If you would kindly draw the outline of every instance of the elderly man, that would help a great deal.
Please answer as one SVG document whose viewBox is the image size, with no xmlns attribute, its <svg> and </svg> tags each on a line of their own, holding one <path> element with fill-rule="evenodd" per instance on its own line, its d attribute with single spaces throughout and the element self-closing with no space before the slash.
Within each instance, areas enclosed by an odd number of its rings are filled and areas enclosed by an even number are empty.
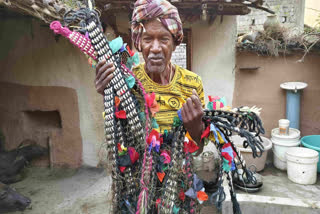
<svg viewBox="0 0 320 214">
<path fill-rule="evenodd" d="M 181 108 L 181 115 L 183 119 L 184 126 L 191 136 L 198 144 L 202 151 L 202 145 L 200 144 L 201 134 L 203 130 L 202 116 L 203 114 L 202 108 L 204 104 L 204 95 L 202 82 L 199 76 L 170 62 L 172 53 L 181 42 L 183 38 L 183 31 L 182 24 L 177 9 L 167 1 L 163 0 L 151 1 L 153 0 L 138 0 L 135 5 L 132 17 L 132 22 L 131 26 L 132 34 L 132 39 L 137 50 L 142 53 L 145 63 L 141 64 L 133 69 L 134 73 L 140 79 L 147 93 L 155 92 L 157 100 L 160 106 L 160 110 L 156 115 L 156 119 L 162 132 L 166 129 L 170 129 L 177 111 Z M 113 77 L 113 72 L 115 69 L 112 63 L 107 63 L 101 60 L 96 67 L 96 76 L 95 83 L 97 91 L 102 95 L 104 89 Z"/>
</svg>

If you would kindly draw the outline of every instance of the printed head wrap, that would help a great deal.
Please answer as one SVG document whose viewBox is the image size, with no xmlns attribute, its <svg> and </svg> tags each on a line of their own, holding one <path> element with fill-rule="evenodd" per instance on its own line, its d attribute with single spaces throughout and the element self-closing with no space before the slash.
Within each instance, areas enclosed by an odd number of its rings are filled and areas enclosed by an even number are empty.
<svg viewBox="0 0 320 214">
<path fill-rule="evenodd" d="M 144 28 L 143 22 L 154 19 L 159 19 L 164 26 L 170 31 L 173 36 L 176 45 L 178 45 L 182 42 L 183 38 L 183 32 L 182 25 L 177 8 L 169 2 L 165 0 L 137 0 L 134 6 L 132 17 L 131 32 L 132 30 L 132 39 L 137 50 L 141 52 L 141 38 L 142 34 L 145 29 Z"/>
</svg>

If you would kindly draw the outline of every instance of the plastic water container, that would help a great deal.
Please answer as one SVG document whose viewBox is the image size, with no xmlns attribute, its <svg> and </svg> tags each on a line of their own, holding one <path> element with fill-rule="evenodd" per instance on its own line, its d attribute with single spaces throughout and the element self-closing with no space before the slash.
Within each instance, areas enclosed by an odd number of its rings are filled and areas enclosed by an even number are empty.
<svg viewBox="0 0 320 214">
<path fill-rule="evenodd" d="M 303 146 L 308 148 L 311 149 L 316 150 L 319 154 L 319 159 L 320 159 L 320 135 L 312 135 L 308 136 L 305 136 L 301 138 L 301 142 Z M 320 160 L 318 161 L 317 170 L 319 173 L 320 171 Z"/>
<path fill-rule="evenodd" d="M 317 177 L 317 163 L 319 159 L 319 157 L 318 152 L 315 151 L 311 149 L 300 147 L 295 147 L 288 149 L 286 153 L 287 165 L 287 170 L 288 178 L 292 181 L 299 184 L 312 184 L 316 183 Z"/>
<path fill-rule="evenodd" d="M 286 119 L 280 119 L 279 122 L 279 134 L 282 135 L 289 135 L 289 129 L 290 121 Z"/>
<path fill-rule="evenodd" d="M 273 163 L 275 167 L 281 170 L 285 170 L 287 169 L 286 156 L 286 151 L 292 147 L 296 147 L 300 145 L 300 131 L 296 129 L 290 128 L 289 129 L 289 134 L 287 135 L 280 135 L 279 130 L 279 128 L 276 128 L 272 130 L 271 135 L 272 136 L 271 141 L 273 144 Z"/>
</svg>

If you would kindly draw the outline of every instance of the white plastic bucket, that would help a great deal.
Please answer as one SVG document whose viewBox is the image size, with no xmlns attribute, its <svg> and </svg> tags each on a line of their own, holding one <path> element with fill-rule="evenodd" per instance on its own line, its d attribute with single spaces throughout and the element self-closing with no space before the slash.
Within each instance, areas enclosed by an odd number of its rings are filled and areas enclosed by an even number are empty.
<svg viewBox="0 0 320 214">
<path fill-rule="evenodd" d="M 311 149 L 300 147 L 295 147 L 288 149 L 286 153 L 287 163 L 287 170 L 288 178 L 292 181 L 299 184 L 312 184 L 316 183 L 317 177 L 317 163 L 319 159 L 319 157 L 318 152 L 315 151 Z"/>
<path fill-rule="evenodd" d="M 279 128 L 276 128 L 271 131 L 272 141 L 277 142 L 283 142 L 283 143 L 287 142 L 291 143 L 299 141 L 300 137 L 300 131 L 298 129 L 290 128 L 289 129 L 289 134 L 287 135 L 280 135 L 279 130 Z"/>
<path fill-rule="evenodd" d="M 298 147 L 300 143 L 299 138 L 300 140 L 300 131 L 296 129 L 290 128 L 289 131 L 289 135 L 280 135 L 279 132 L 279 128 L 276 128 L 272 130 L 271 135 L 272 136 L 271 140 L 273 144 L 273 163 L 275 167 L 281 170 L 285 170 L 287 169 L 286 156 L 286 151 L 292 147 Z"/>
<path fill-rule="evenodd" d="M 289 135 L 289 127 L 290 121 L 286 119 L 280 119 L 278 123 L 279 123 L 279 134 L 282 135 Z"/>
</svg>

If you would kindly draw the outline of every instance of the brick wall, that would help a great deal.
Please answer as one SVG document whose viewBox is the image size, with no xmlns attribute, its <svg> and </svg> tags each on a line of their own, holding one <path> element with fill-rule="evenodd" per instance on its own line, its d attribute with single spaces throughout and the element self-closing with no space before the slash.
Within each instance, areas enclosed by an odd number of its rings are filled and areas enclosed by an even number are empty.
<svg viewBox="0 0 320 214">
<path fill-rule="evenodd" d="M 172 53 L 171 62 L 174 64 L 176 64 L 184 68 L 187 68 L 187 47 L 185 43 L 183 43 L 178 46 L 177 46 L 175 51 Z"/>
<path fill-rule="evenodd" d="M 282 23 L 286 27 L 290 28 L 291 31 L 301 32 L 303 31 L 304 17 L 304 10 L 305 0 L 265 0 L 264 6 L 274 11 L 278 17 L 279 22 Z M 247 15 L 237 17 L 238 30 L 238 34 L 243 33 L 250 32 L 251 28 L 255 30 L 263 30 L 263 23 L 266 21 L 268 13 L 264 11 L 255 9 L 251 9 L 251 13 Z"/>
</svg>

